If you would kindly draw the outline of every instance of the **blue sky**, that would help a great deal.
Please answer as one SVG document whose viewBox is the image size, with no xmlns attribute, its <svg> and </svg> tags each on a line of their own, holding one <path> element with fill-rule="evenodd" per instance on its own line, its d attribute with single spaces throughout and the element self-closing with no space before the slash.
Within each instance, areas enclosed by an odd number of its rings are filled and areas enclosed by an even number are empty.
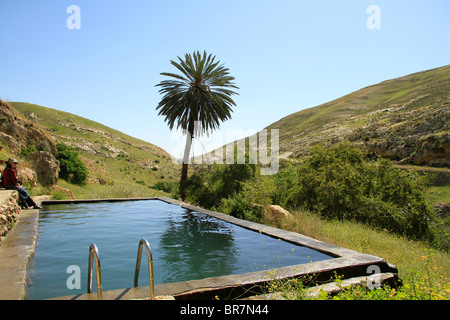
<svg viewBox="0 0 450 320">
<path fill-rule="evenodd" d="M 156 144 L 176 156 L 181 140 L 170 131 L 155 109 L 161 98 L 155 85 L 164 79 L 159 73 L 175 71 L 169 62 L 195 50 L 206 51 L 215 55 L 230 71 L 240 88 L 235 99 L 237 106 L 230 120 L 222 124 L 221 131 L 224 143 L 234 139 L 237 132 L 258 131 L 281 118 L 297 111 L 327 102 L 364 87 L 389 79 L 450 64 L 450 0 L 409 1 L 353 0 L 344 1 L 260 0 L 163 0 L 106 1 L 102 0 L 0 0 L 0 99 L 27 102 L 72 113 L 96 121 L 140 139 Z M 80 8 L 80 29 L 69 29 L 66 22 L 73 16 L 66 10 L 71 4 Z M 380 29 L 369 29 L 366 22 L 375 13 L 366 11 L 371 4 L 379 8 Z"/>
</svg>

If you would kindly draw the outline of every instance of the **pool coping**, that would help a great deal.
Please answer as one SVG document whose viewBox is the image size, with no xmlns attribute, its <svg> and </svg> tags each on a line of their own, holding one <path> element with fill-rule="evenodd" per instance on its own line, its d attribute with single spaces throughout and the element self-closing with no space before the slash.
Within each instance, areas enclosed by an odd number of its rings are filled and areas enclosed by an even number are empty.
<svg viewBox="0 0 450 320">
<path fill-rule="evenodd" d="M 153 200 L 160 200 L 193 211 L 203 213 L 228 222 L 260 233 L 319 251 L 335 257 L 326 260 L 268 270 L 259 271 L 235 275 L 231 275 L 174 283 L 160 284 L 155 286 L 155 293 L 159 296 L 173 296 L 177 299 L 213 299 L 218 298 L 222 300 L 241 298 L 261 293 L 264 285 L 269 281 L 275 278 L 312 278 L 316 284 L 327 281 L 337 274 L 341 275 L 343 279 L 371 275 L 373 267 L 380 273 L 398 273 L 397 268 L 382 258 L 326 243 L 300 234 L 241 219 L 188 204 L 174 199 L 163 197 L 149 197 L 145 198 L 84 199 L 68 200 L 42 200 L 41 204 L 84 203 Z M 0 282 L 0 300 L 24 299 L 26 294 L 27 278 L 26 272 L 33 255 L 37 237 L 39 210 L 27 210 L 21 212 L 16 228 L 6 236 L 5 241 L 9 241 L 11 249 L 16 253 L 9 252 L 9 256 L 4 254 L 5 249 L 0 250 L 0 258 L 6 257 L 7 264 L 6 269 L 10 269 L 10 273 L 14 274 L 13 281 L 6 279 L 11 285 Z M 149 285 L 135 288 L 127 288 L 107 291 L 103 292 L 103 300 L 124 300 L 149 298 Z M 89 294 L 83 294 L 51 298 L 47 300 L 97 300 L 97 292 Z M 0 263 L 0 274 L 6 274 L 2 268 Z M 13 259 L 12 255 L 17 255 L 20 261 Z M 9 288 L 8 292 L 2 292 L 4 288 Z M 20 254 L 22 249 L 25 254 Z"/>
<path fill-rule="evenodd" d="M 31 209 L 27 210 L 21 210 L 15 225 L 2 240 L 0 251 L 0 300 L 21 300 L 25 299 L 26 293 L 26 289 L 28 278 L 27 271 L 29 263 L 33 258 L 37 236 L 37 230 L 39 214 L 39 210 Z"/>
</svg>

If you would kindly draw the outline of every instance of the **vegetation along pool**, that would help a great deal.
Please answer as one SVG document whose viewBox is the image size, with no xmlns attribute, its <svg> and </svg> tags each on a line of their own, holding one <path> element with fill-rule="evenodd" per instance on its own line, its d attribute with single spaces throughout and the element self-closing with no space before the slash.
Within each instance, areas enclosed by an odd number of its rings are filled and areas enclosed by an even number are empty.
<svg viewBox="0 0 450 320">
<path fill-rule="evenodd" d="M 40 214 L 37 240 L 35 254 L 28 273 L 30 281 L 26 299 L 43 299 L 67 295 L 86 293 L 87 285 L 89 247 L 92 242 L 97 246 L 101 263 L 103 291 L 132 287 L 139 239 L 146 238 L 150 244 L 153 256 L 155 284 L 178 282 L 227 275 L 231 275 L 330 259 L 329 255 L 255 232 L 202 213 L 194 212 L 181 207 L 158 200 L 142 200 L 138 201 L 55 204 L 45 205 Z M 73 275 L 68 266 L 78 266 L 80 271 L 80 288 L 68 288 L 68 279 Z M 146 265 L 146 254 L 144 249 L 140 274 L 140 285 L 148 285 L 148 269 Z M 94 282 L 92 288 L 96 292 L 94 271 Z"/>
</svg>

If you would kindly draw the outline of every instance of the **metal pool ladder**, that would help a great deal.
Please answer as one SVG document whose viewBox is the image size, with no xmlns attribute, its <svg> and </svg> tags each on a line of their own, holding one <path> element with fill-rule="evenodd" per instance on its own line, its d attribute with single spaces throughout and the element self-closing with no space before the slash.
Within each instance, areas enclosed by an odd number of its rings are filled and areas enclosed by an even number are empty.
<svg viewBox="0 0 450 320">
<path fill-rule="evenodd" d="M 138 282 L 140 266 L 141 261 L 142 249 L 143 245 L 145 245 L 147 253 L 148 262 L 149 274 L 150 296 L 151 300 L 155 300 L 154 282 L 153 265 L 153 260 L 151 251 L 150 246 L 147 240 L 145 239 L 141 239 L 139 243 L 137 258 L 136 265 L 134 280 L 134 287 L 138 287 Z"/>
<path fill-rule="evenodd" d="M 149 273 L 150 291 L 150 296 L 151 300 L 155 300 L 154 280 L 153 267 L 153 260 L 151 251 L 149 243 L 146 239 L 141 239 L 139 243 L 136 265 L 135 273 L 134 278 L 134 287 L 138 287 L 138 282 L 141 259 L 142 253 L 142 249 L 143 245 L 145 245 L 147 253 Z M 88 286 L 87 293 L 92 293 L 92 275 L 93 263 L 95 259 L 96 274 L 97 278 L 97 291 L 98 299 L 102 301 L 102 289 L 101 270 L 101 266 L 97 246 L 93 243 L 91 243 L 89 250 L 88 278 Z"/>
<path fill-rule="evenodd" d="M 87 292 L 91 294 L 92 282 L 92 276 L 93 260 L 95 259 L 96 270 L 97 282 L 97 291 L 98 299 L 102 301 L 102 287 L 101 274 L 101 270 L 100 259 L 99 259 L 97 246 L 93 243 L 90 246 L 89 251 L 89 255 L 88 276 L 88 288 Z"/>
</svg>

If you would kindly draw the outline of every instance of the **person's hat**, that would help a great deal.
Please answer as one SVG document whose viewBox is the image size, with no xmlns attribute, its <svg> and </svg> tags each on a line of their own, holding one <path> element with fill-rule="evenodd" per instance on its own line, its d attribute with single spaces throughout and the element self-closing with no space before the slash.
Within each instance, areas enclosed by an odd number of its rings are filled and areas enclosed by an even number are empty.
<svg viewBox="0 0 450 320">
<path fill-rule="evenodd" d="M 18 161 L 16 159 L 12 158 L 11 157 L 8 161 L 8 164 L 18 163 Z"/>
</svg>

